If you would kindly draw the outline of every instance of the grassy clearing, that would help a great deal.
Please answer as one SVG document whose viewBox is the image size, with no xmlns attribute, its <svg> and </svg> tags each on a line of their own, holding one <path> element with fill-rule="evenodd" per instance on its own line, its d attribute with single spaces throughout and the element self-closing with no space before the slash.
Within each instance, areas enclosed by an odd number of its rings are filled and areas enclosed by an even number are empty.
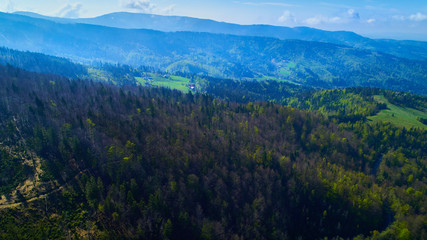
<svg viewBox="0 0 427 240">
<path fill-rule="evenodd" d="M 415 127 L 427 130 L 427 126 L 417 120 L 417 117 L 423 118 L 427 118 L 427 112 L 423 112 L 410 108 L 400 107 L 390 103 L 384 96 L 374 96 L 375 100 L 379 102 L 387 104 L 387 109 L 380 111 L 377 115 L 367 118 L 374 122 L 378 121 L 389 122 L 397 126 L 401 126 L 406 128 L 410 128 Z"/>
<path fill-rule="evenodd" d="M 286 66 L 282 67 L 279 71 L 279 75 L 282 77 L 288 77 L 290 76 L 292 72 L 291 69 L 295 69 L 296 67 L 296 63 L 292 62 L 289 62 Z"/>
<path fill-rule="evenodd" d="M 112 80 L 111 74 L 106 71 L 98 69 L 92 68 L 88 68 L 88 75 L 90 79 L 97 81 L 103 81 L 108 82 L 111 78 Z M 113 81 L 114 85 L 115 84 L 117 83 Z"/>
<path fill-rule="evenodd" d="M 146 78 L 138 77 L 135 78 L 138 82 L 139 83 L 144 86 L 153 86 L 164 87 L 172 89 L 176 89 L 184 92 L 188 92 L 189 91 L 190 79 L 178 76 L 170 76 L 172 75 L 163 76 L 158 74 L 152 73 L 147 73 L 147 77 Z"/>
</svg>

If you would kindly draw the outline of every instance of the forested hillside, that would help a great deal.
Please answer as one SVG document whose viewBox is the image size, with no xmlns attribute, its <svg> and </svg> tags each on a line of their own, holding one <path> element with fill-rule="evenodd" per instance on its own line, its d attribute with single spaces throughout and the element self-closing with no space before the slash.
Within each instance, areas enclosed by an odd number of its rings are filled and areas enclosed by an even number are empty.
<svg viewBox="0 0 427 240">
<path fill-rule="evenodd" d="M 219 239 L 243 238 L 248 239 L 317 239 L 321 238 L 424 239 L 427 235 L 426 191 L 427 183 L 427 133 L 423 130 L 398 128 L 385 123 L 367 124 L 362 121 L 344 122 L 331 121 L 322 114 L 264 102 L 241 104 L 215 99 L 210 96 L 162 89 L 125 86 L 120 88 L 104 83 L 68 79 L 52 75 L 31 73 L 9 66 L 0 66 L 0 148 L 1 166 L 0 239 L 54 238 Z"/>
<path fill-rule="evenodd" d="M 26 52 L 0 47 L 0 64 L 5 65 L 9 65 L 23 69 L 33 72 L 54 74 L 71 78 L 86 77 L 88 76 L 88 71 L 87 67 L 80 64 L 74 63 L 68 59 L 50 56 L 40 53 Z"/>
<path fill-rule="evenodd" d="M 311 42 L 296 40 L 281 40 L 274 38 L 241 36 L 221 34 L 182 32 L 169 33 L 150 30 L 124 29 L 82 24 L 66 24 L 18 15 L 1 13 L 0 18 L 3 24 L 0 44 L 10 48 L 33 51 L 67 58 L 87 64 L 103 62 L 126 64 L 136 67 L 147 66 L 169 73 L 183 72 L 212 77 L 250 80 L 271 79 L 292 82 L 306 86 L 327 88 L 360 86 L 377 87 L 402 91 L 408 91 L 422 95 L 426 95 L 425 80 L 427 76 L 427 62 L 423 60 L 410 60 L 378 52 L 327 43 Z M 25 37 L 21 36 L 24 31 Z"/>
<path fill-rule="evenodd" d="M 83 23 L 110 27 L 130 29 L 149 29 L 170 32 L 186 31 L 191 32 L 202 32 L 248 36 L 269 37 L 284 40 L 293 39 L 338 44 L 356 48 L 381 52 L 404 58 L 424 60 L 427 59 L 427 42 L 417 41 L 400 41 L 388 39 L 372 39 L 347 31 L 326 31 L 318 29 L 306 27 L 296 27 L 292 28 L 280 26 L 262 25 L 241 25 L 222 22 L 217 22 L 212 20 L 175 16 L 164 16 L 152 14 L 121 12 L 108 14 L 93 18 L 82 18 L 74 19 L 49 17 L 29 12 L 17 12 L 16 14 L 37 18 L 40 18 L 62 23 Z"/>
</svg>

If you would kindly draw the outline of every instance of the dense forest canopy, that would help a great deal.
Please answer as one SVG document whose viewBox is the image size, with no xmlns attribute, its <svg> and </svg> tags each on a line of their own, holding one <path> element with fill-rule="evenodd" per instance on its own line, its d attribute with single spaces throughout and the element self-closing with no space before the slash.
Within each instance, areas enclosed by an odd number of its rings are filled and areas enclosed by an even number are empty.
<svg viewBox="0 0 427 240">
<path fill-rule="evenodd" d="M 80 20 L 86 23 L 94 20 L 104 26 L 81 24 L 78 20 L 0 13 L 2 28 L 0 44 L 11 48 L 0 47 L 0 239 L 427 239 L 427 67 L 425 42 L 417 42 L 367 39 L 349 32 L 329 32 L 306 28 L 291 29 L 267 26 L 240 26 L 188 18 L 151 16 L 151 21 L 158 21 L 158 28 L 171 19 L 184 22 L 178 26 L 169 25 L 171 33 L 121 26 L 129 29 L 111 28 L 108 16 Z M 195 29 L 204 24 L 216 27 L 206 32 L 179 32 L 172 28 Z M 117 14 L 117 25 L 129 17 L 144 19 L 145 15 Z M 39 52 L 18 51 L 9 48 Z"/>
<path fill-rule="evenodd" d="M 361 93 L 369 96 L 371 89 L 320 91 L 298 103 L 304 96 L 288 100 L 290 105 L 294 104 L 310 110 L 300 110 L 270 102 L 255 102 L 237 103 L 214 98 L 208 95 L 157 88 L 136 87 L 129 85 L 118 87 L 107 83 L 69 79 L 55 75 L 31 73 L 11 66 L 0 66 L 0 143 L 1 171 L 0 238 L 59 238 L 202 239 L 293 239 L 348 238 L 365 239 L 425 239 L 427 232 L 427 187 L 427 135 L 425 129 L 396 127 L 388 123 L 368 123 L 365 118 L 344 119 L 348 112 L 339 110 L 348 105 L 345 99 L 358 99 Z M 389 93 L 395 104 L 412 101 L 414 107 L 425 106 L 425 97 Z M 382 109 L 381 104 L 370 102 L 369 97 L 359 100 L 364 109 L 356 109 L 362 117 Z M 335 95 L 341 97 L 343 105 L 318 107 L 319 101 Z"/>
</svg>

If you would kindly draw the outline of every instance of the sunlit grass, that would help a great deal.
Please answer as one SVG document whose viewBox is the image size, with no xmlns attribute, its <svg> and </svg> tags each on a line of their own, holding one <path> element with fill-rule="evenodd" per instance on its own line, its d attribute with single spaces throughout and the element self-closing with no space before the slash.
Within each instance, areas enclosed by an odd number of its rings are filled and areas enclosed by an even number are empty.
<svg viewBox="0 0 427 240">
<path fill-rule="evenodd" d="M 164 87 L 172 89 L 176 89 L 184 92 L 188 92 L 189 91 L 190 79 L 183 77 L 178 76 L 168 75 L 165 76 L 152 73 L 148 73 L 147 76 L 147 80 L 142 77 L 136 77 L 137 82 L 144 86 L 151 86 Z"/>
<path fill-rule="evenodd" d="M 409 108 L 400 107 L 390 103 L 384 96 L 375 96 L 375 100 L 379 102 L 386 103 L 388 108 L 380 111 L 377 115 L 369 117 L 369 121 L 370 120 L 374 122 L 378 121 L 389 122 L 397 126 L 408 128 L 417 127 L 415 128 L 427 129 L 427 125 L 424 124 L 417 120 L 417 117 L 423 118 L 427 118 L 427 113 L 415 109 Z"/>
</svg>

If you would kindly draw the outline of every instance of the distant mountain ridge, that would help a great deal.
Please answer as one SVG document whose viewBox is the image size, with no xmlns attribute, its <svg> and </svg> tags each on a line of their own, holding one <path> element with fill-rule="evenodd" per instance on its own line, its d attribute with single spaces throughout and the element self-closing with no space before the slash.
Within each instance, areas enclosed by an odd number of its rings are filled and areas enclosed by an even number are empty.
<svg viewBox="0 0 427 240">
<path fill-rule="evenodd" d="M 27 71 L 39 73 L 53 74 L 62 76 L 70 78 L 77 78 L 86 76 L 88 73 L 87 67 L 73 62 L 67 59 L 47 55 L 39 53 L 26 52 L 14 50 L 2 47 L 0 47 L 0 65 L 9 65 L 26 70 Z"/>
<path fill-rule="evenodd" d="M 301 85 L 327 88 L 361 86 L 378 87 L 412 92 L 426 95 L 425 81 L 427 77 L 427 61 L 419 61 L 400 58 L 391 55 L 334 44 L 293 40 L 281 40 L 274 38 L 241 36 L 233 35 L 189 32 L 164 32 L 141 29 L 123 29 L 76 23 L 67 24 L 13 14 L 2 14 L 0 16 L 0 26 L 2 30 L 0 37 L 0 45 L 16 49 L 36 52 L 63 57 L 84 63 L 105 62 L 127 64 L 134 66 L 147 66 L 170 72 L 185 72 L 222 78 L 245 79 L 275 79 L 281 81 L 290 81 Z"/>
<path fill-rule="evenodd" d="M 382 52 L 401 57 L 412 59 L 427 59 L 427 42 L 417 41 L 407 41 L 371 39 L 348 31 L 327 31 L 306 27 L 297 27 L 293 28 L 287 27 L 267 25 L 242 25 L 223 22 L 218 22 L 213 20 L 176 16 L 165 16 L 150 14 L 119 12 L 107 14 L 98 17 L 74 19 L 64 18 L 49 17 L 34 13 L 28 12 L 15 12 L 17 14 L 54 21 L 61 23 L 83 23 L 111 27 L 129 29 L 149 29 L 167 32 L 187 31 L 192 32 L 202 32 L 222 34 L 229 34 L 243 36 L 252 36 L 277 38 L 283 40 L 294 39 L 298 40 L 322 42 L 349 46 L 362 49 Z"/>
</svg>

